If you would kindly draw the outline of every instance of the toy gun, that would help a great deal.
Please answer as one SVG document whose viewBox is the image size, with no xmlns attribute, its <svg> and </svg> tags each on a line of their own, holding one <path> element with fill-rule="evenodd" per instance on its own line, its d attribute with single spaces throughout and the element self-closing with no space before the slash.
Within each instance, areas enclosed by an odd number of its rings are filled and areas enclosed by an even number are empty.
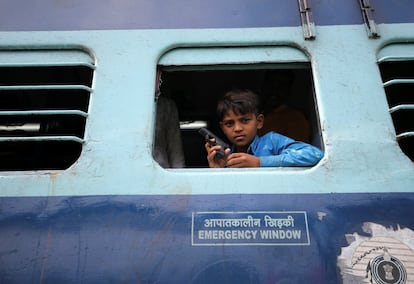
<svg viewBox="0 0 414 284">
<path fill-rule="evenodd" d="M 214 146 L 219 145 L 221 146 L 221 149 L 216 152 L 216 158 L 220 159 L 224 157 L 225 156 L 225 152 L 223 151 L 227 148 L 230 148 L 228 144 L 227 144 L 209 130 L 203 127 L 198 131 L 204 138 L 206 142 L 210 144 L 210 146 Z M 214 139 L 214 141 L 210 141 L 213 139 Z"/>
</svg>

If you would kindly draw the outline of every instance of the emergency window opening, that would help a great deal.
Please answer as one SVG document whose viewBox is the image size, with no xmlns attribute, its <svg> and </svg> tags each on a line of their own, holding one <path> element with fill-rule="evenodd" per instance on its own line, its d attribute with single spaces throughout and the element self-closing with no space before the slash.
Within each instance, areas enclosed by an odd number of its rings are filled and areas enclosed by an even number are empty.
<svg viewBox="0 0 414 284">
<path fill-rule="evenodd" d="M 90 57 L 81 51 L 9 51 L 0 52 L 0 171 L 52 170 L 63 170 L 71 166 L 80 156 L 84 140 L 85 128 L 89 104 L 94 66 Z M 87 62 L 83 58 L 88 58 Z"/>
<path fill-rule="evenodd" d="M 260 96 L 263 103 L 265 114 L 273 110 L 266 108 L 275 94 L 283 100 L 283 107 L 288 107 L 303 116 L 305 124 L 290 125 L 288 121 L 283 125 L 276 126 L 277 132 L 308 143 L 323 149 L 323 145 L 314 93 L 310 63 L 303 63 L 297 64 L 291 63 L 289 64 L 232 65 L 226 66 L 184 66 L 169 68 L 161 65 L 162 74 L 160 92 L 160 97 L 164 97 L 174 102 L 178 112 L 180 132 L 183 148 L 185 167 L 190 168 L 208 168 L 204 138 L 198 133 L 199 127 L 206 127 L 213 132 L 223 140 L 228 142 L 220 128 L 216 115 L 216 105 L 219 98 L 226 92 L 234 88 L 251 90 Z"/>
<path fill-rule="evenodd" d="M 396 139 L 402 151 L 414 162 L 414 79 L 414 57 L 410 60 L 387 60 L 379 63 L 379 66 L 387 98 L 390 113 L 396 133 Z"/>
</svg>

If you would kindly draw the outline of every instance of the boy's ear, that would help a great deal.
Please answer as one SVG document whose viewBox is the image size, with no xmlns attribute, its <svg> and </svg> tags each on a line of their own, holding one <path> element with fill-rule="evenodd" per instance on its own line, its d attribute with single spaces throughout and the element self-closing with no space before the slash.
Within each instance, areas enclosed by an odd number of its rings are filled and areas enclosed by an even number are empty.
<svg viewBox="0 0 414 284">
<path fill-rule="evenodd" d="M 264 121 L 264 116 L 263 114 L 259 114 L 259 116 L 258 114 L 256 118 L 257 120 L 257 129 L 261 129 L 263 127 Z"/>
</svg>

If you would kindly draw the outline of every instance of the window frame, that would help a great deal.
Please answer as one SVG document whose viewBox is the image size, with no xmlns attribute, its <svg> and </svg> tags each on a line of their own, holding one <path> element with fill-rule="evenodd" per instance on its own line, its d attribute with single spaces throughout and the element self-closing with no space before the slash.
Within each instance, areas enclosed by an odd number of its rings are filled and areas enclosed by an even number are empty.
<svg viewBox="0 0 414 284">
<path fill-rule="evenodd" d="M 281 46 L 236 47 L 188 47 L 172 49 L 161 56 L 158 63 L 158 67 L 163 73 L 186 72 L 194 74 L 197 72 L 221 72 L 253 71 L 258 70 L 263 71 L 276 69 L 295 70 L 299 69 L 308 70 L 309 74 L 309 84 L 312 94 L 309 94 L 309 98 L 312 102 L 312 106 L 310 111 L 312 114 L 311 128 L 312 138 L 310 143 L 322 149 L 324 149 L 318 109 L 315 90 L 313 82 L 313 76 L 311 63 L 309 57 L 301 50 L 295 47 L 285 45 Z M 178 103 L 183 144 L 187 139 L 186 133 L 193 132 L 201 126 L 211 127 L 211 123 L 197 119 L 187 119 Z M 198 152 L 200 150 L 205 160 L 205 152 L 204 145 L 201 135 L 197 139 L 193 137 L 194 144 L 197 143 L 203 147 L 198 147 Z M 191 163 L 185 167 L 191 168 L 206 167 L 206 164 L 197 166 Z M 213 131 L 216 131 L 221 138 L 225 138 L 217 127 L 212 127 Z M 168 84 L 168 80 L 163 79 L 162 87 Z M 190 154 L 186 153 L 186 163 Z M 193 121 L 190 126 L 187 121 Z M 215 110 L 211 110 L 215 115 Z"/>
</svg>

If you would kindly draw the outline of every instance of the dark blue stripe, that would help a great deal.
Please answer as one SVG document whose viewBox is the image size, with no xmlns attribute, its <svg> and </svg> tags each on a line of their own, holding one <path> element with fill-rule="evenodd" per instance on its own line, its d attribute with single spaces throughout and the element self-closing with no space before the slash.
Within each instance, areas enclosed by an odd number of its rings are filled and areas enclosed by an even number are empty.
<svg viewBox="0 0 414 284">
<path fill-rule="evenodd" d="M 133 29 L 206 28 L 237 28 L 291 26 L 300 26 L 300 20 L 297 0 L 262 0 L 258 1 L 242 0 L 150 0 L 83 0 L 63 1 L 45 0 L 39 1 L 10 0 L 1 2 L 0 31 L 69 30 Z M 314 0 L 309 2 L 313 12 L 314 20 L 317 25 L 335 25 L 356 24 L 363 23 L 358 1 L 328 0 Z M 374 15 L 377 23 L 401 23 L 414 21 L 414 1 L 410 0 L 394 1 L 391 5 L 389 0 L 371 0 L 372 5 L 375 9 Z"/>
<path fill-rule="evenodd" d="M 414 194 L 388 193 L 384 194 L 234 195 L 176 196 L 113 196 L 26 198 L 0 198 L 0 283 L 199 283 L 280 283 L 325 283 L 338 283 L 337 259 L 342 247 L 347 246 L 345 235 L 356 232 L 362 235 L 367 235 L 362 229 L 363 222 L 375 222 L 388 228 L 407 227 L 414 231 Z M 192 212 L 217 211 L 223 212 L 244 211 L 307 211 L 311 246 L 265 247 L 256 246 L 208 247 L 191 247 L 191 234 Z M 327 215 L 318 219 L 318 211 Z"/>
</svg>

